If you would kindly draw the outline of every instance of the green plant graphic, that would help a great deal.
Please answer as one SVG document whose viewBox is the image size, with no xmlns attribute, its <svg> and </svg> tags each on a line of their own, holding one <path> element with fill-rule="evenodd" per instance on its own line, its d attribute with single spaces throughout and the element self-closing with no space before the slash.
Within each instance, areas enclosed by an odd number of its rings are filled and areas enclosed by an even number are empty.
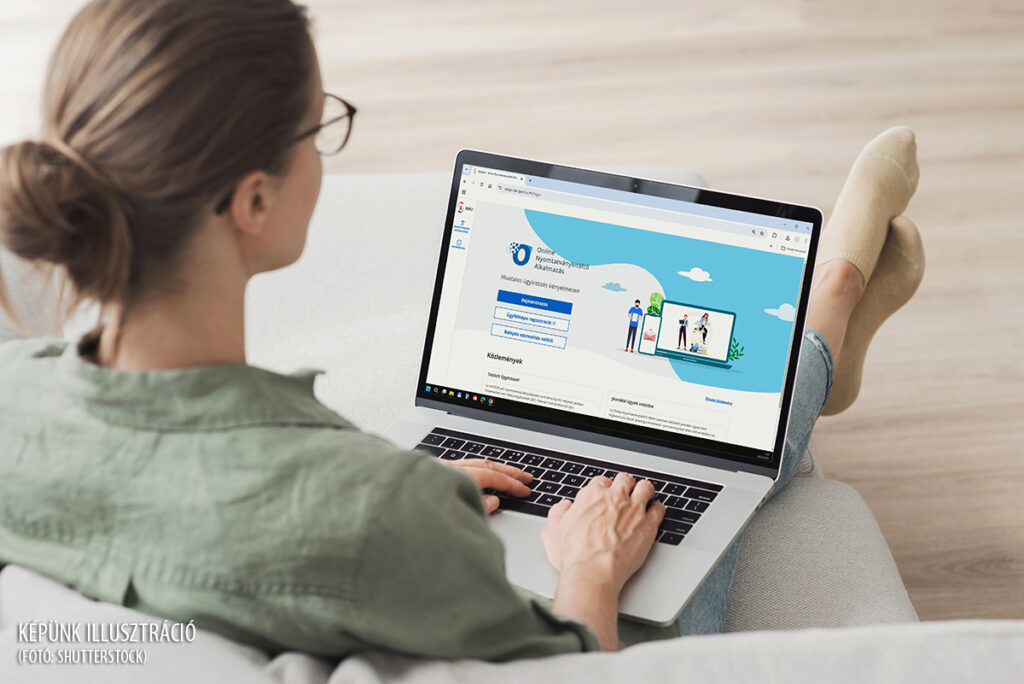
<svg viewBox="0 0 1024 684">
<path fill-rule="evenodd" d="M 731 343 L 727 358 L 728 361 L 733 361 L 738 359 L 743 356 L 744 347 L 740 346 L 737 340 L 734 338 Z"/>
<path fill-rule="evenodd" d="M 662 304 L 665 298 L 662 294 L 655 292 L 650 294 L 650 304 L 647 309 L 647 314 L 656 316 L 660 316 Z"/>
</svg>

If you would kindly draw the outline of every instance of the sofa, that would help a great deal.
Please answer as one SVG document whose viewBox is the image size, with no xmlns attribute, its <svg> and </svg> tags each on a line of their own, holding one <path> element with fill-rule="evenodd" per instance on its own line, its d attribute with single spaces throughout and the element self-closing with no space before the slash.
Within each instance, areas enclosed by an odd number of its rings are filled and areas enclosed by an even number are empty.
<svg viewBox="0 0 1024 684">
<path fill-rule="evenodd" d="M 146 665 L 67 666 L 18 664 L 19 651 L 35 645 L 19 641 L 19 626 L 31 622 L 140 622 L 154 619 L 119 606 L 96 602 L 26 568 L 9 565 L 0 572 L 0 681 L 149 682 L 412 682 L 557 680 L 630 681 L 646 678 L 699 682 L 1024 681 L 1024 621 L 959 621 L 920 624 L 877 523 L 863 499 L 849 485 L 826 479 L 810 448 L 803 456 L 797 477 L 757 513 L 744 534 L 723 635 L 666 640 L 635 645 L 617 654 L 586 654 L 504 664 L 426 661 L 385 653 L 368 653 L 336 663 L 297 653 L 267 655 L 199 629 L 194 642 L 144 644 Z M 316 380 L 319 399 L 366 430 L 381 433 L 413 400 L 440 241 L 450 173 L 438 173 L 326 176 L 302 258 L 287 269 L 254 277 L 247 293 L 247 350 L 250 363 L 281 371 L 312 367 L 327 371 Z M 54 331 L 52 290 L 12 257 L 0 254 L 5 280 L 26 325 L 21 332 L 0 320 L 0 338 Z M 698 175 L 680 169 L 628 167 L 613 171 L 703 186 Z M 89 323 L 82 316 L 64 325 L 63 333 L 73 338 Z"/>
</svg>

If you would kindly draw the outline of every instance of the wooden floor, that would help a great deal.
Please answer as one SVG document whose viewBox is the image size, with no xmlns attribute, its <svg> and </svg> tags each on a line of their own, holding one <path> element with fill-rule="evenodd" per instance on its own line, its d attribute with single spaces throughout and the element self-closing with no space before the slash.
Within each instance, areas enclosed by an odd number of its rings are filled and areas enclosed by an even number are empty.
<svg viewBox="0 0 1024 684">
<path fill-rule="evenodd" d="M 922 181 L 907 214 L 921 227 L 928 256 L 926 277 L 916 297 L 879 331 L 868 358 L 862 395 L 847 413 L 820 421 L 815 437 L 826 474 L 856 486 L 877 516 L 922 619 L 1024 616 L 1024 138 L 1024 2 L 1008 0 L 761 0 L 690 1 L 526 0 L 499 3 L 476 0 L 310 0 L 326 84 L 361 107 L 353 139 L 343 154 L 327 163 L 329 172 L 387 172 L 448 169 L 459 147 L 474 147 L 583 165 L 650 163 L 698 168 L 712 187 L 818 205 L 828 214 L 852 159 L 866 141 L 890 125 L 907 124 L 917 131 Z M 79 2 L 48 0 L 45 10 L 19 0 L 1 0 L 0 5 L 0 60 L 19 66 L 0 75 L 0 141 L 30 133 L 45 54 Z"/>
</svg>

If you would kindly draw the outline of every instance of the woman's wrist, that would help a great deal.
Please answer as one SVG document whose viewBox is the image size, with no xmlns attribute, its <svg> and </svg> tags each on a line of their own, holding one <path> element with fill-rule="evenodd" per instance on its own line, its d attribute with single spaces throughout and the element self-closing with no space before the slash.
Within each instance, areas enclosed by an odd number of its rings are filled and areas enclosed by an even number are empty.
<svg viewBox="0 0 1024 684">
<path fill-rule="evenodd" d="M 625 582 L 619 578 L 614 566 L 614 562 L 612 558 L 604 556 L 594 556 L 562 566 L 559 584 L 570 583 L 592 591 L 609 592 L 617 598 Z"/>
<path fill-rule="evenodd" d="M 577 563 L 564 569 L 561 573 L 551 611 L 587 625 L 596 633 L 603 651 L 616 651 L 618 646 L 617 621 L 619 596 L 622 586 L 607 569 L 600 567 L 593 567 L 583 563 Z"/>
</svg>

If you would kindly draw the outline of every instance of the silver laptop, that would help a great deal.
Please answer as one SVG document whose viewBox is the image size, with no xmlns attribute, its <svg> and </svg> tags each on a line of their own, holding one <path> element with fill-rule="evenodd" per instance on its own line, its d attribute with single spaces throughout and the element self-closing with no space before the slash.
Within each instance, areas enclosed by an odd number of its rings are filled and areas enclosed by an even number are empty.
<svg viewBox="0 0 1024 684">
<path fill-rule="evenodd" d="M 652 481 L 668 512 L 649 557 L 621 594 L 621 614 L 660 625 L 672 622 L 763 501 L 779 473 L 795 381 L 813 262 L 823 217 L 814 208 L 465 149 L 457 155 L 415 403 L 386 434 L 393 442 L 439 459 L 487 458 L 515 465 L 535 474 L 529 498 L 505 497 L 490 522 L 505 544 L 509 581 L 551 598 L 559 578 L 545 555 L 540 535 L 550 505 L 574 495 L 592 476 L 626 471 Z"/>
</svg>

